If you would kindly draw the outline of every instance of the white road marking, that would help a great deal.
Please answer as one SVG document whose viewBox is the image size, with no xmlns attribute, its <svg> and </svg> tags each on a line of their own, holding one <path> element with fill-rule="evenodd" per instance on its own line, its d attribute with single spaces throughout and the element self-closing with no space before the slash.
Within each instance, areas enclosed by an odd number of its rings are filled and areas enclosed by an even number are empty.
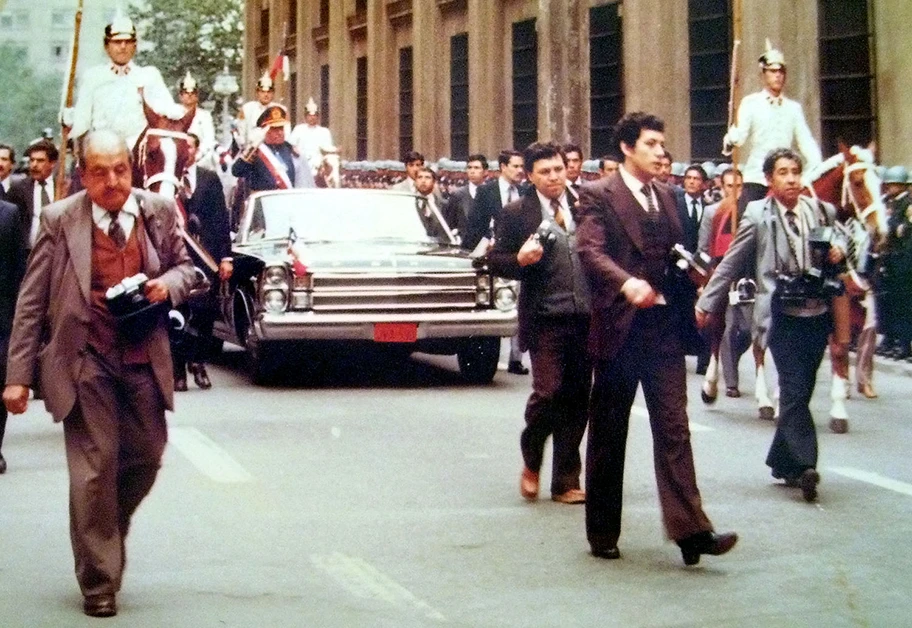
<svg viewBox="0 0 912 628">
<path fill-rule="evenodd" d="M 190 427 L 170 427 L 169 431 L 169 442 L 175 446 L 197 469 L 212 480 L 222 483 L 243 483 L 252 481 L 252 476 L 234 458 L 196 428 Z"/>
<path fill-rule="evenodd" d="M 335 426 L 331 428 L 331 436 L 335 439 L 337 439 L 341 437 L 341 430 L 339 427 Z"/>
<path fill-rule="evenodd" d="M 503 371 L 507 370 L 508 366 L 508 362 L 499 362 L 498 365 L 498 370 L 502 370 Z"/>
<path fill-rule="evenodd" d="M 417 610 L 427 618 L 442 622 L 447 620 L 442 614 L 399 584 L 362 559 L 335 552 L 328 555 L 314 555 L 310 557 L 313 565 L 326 573 L 352 594 L 357 597 L 385 602 L 397 608 Z"/>
<path fill-rule="evenodd" d="M 828 467 L 827 470 L 842 476 L 867 483 L 896 492 L 912 497 L 912 484 L 906 483 L 883 476 L 877 473 L 849 467 Z"/>
<path fill-rule="evenodd" d="M 715 431 L 715 428 L 714 428 L 690 421 L 689 424 L 689 428 L 691 432 L 708 432 Z M 642 406 L 634 405 L 631 410 L 631 414 L 640 417 L 648 419 L 649 415 L 648 410 Z"/>
</svg>

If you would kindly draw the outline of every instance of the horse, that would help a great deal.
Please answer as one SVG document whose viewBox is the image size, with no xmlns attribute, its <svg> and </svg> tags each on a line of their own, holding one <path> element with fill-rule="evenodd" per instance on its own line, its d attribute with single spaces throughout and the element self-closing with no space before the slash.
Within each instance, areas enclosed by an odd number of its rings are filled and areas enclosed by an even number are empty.
<svg viewBox="0 0 912 628">
<path fill-rule="evenodd" d="M 341 188 L 341 164 L 340 151 L 336 148 L 332 150 L 325 150 L 321 149 L 322 159 L 314 178 L 317 186 L 325 188 Z"/>
<path fill-rule="evenodd" d="M 179 120 L 174 120 L 156 113 L 143 100 L 143 107 L 147 122 L 147 126 L 138 138 L 133 149 L 133 185 L 175 199 L 183 187 L 183 177 L 189 164 L 190 142 L 188 130 L 195 114 L 195 107 L 188 109 L 187 113 Z"/>
</svg>

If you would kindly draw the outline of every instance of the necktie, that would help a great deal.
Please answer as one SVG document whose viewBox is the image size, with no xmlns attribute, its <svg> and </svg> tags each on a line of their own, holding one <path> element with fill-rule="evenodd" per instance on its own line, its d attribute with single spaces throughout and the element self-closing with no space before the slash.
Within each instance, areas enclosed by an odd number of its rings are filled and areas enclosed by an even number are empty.
<svg viewBox="0 0 912 628">
<path fill-rule="evenodd" d="M 692 212 L 690 218 L 693 225 L 698 226 L 700 221 L 699 210 L 699 205 L 696 199 L 692 199 Z"/>
<path fill-rule="evenodd" d="M 108 230 L 108 235 L 118 248 L 122 251 L 125 247 L 126 241 L 126 236 L 123 229 L 118 220 L 118 216 L 119 212 L 109 212 L 111 219 L 111 223 Z"/>
<path fill-rule="evenodd" d="M 41 187 L 40 198 L 42 208 L 50 204 L 50 199 L 47 187 L 47 180 L 43 180 L 39 182 L 39 186 Z"/>
<path fill-rule="evenodd" d="M 516 200 L 516 191 L 515 186 L 511 185 L 508 188 L 507 199 L 507 203 L 510 203 Z"/>
<path fill-rule="evenodd" d="M 788 210 L 785 214 L 789 228 L 795 236 L 800 236 L 800 229 L 797 221 L 797 217 L 796 213 L 792 210 Z"/>
<path fill-rule="evenodd" d="M 192 184 L 188 173 L 184 173 L 182 178 L 181 193 L 184 199 L 188 199 L 192 196 L 193 192 Z"/>
<path fill-rule="evenodd" d="M 655 204 L 653 200 L 651 187 L 648 183 L 642 187 L 641 192 L 645 195 L 647 204 L 647 212 L 651 214 L 656 212 Z"/>
<path fill-rule="evenodd" d="M 420 199 L 420 207 L 422 212 L 425 217 L 430 217 L 431 213 L 429 201 L 425 196 Z"/>
<path fill-rule="evenodd" d="M 560 226 L 565 229 L 566 229 L 565 219 L 561 204 L 558 199 L 553 199 L 549 202 L 554 213 L 555 222 Z"/>
</svg>

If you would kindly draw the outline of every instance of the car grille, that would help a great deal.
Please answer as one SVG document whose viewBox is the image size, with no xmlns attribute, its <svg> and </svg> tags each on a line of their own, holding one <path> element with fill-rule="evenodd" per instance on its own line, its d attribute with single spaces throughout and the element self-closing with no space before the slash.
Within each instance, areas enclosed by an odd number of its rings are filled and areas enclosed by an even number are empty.
<svg viewBox="0 0 912 628">
<path fill-rule="evenodd" d="M 402 274 L 314 274 L 313 279 L 313 310 L 339 312 L 368 311 L 392 311 L 455 310 L 472 309 L 476 307 L 476 275 L 472 272 L 449 272 L 445 273 Z"/>
</svg>

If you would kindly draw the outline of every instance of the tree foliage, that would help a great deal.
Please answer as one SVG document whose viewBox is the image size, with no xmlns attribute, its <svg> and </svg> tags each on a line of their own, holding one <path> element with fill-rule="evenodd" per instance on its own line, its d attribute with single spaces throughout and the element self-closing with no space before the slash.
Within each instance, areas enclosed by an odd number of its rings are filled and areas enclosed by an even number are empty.
<svg viewBox="0 0 912 628">
<path fill-rule="evenodd" d="M 200 103 L 212 98 L 220 111 L 220 97 L 211 91 L 216 76 L 226 64 L 230 72 L 240 79 L 243 55 L 244 0 L 146 0 L 135 3 L 131 13 L 138 30 L 139 46 L 136 61 L 143 65 L 153 65 L 161 71 L 166 83 L 176 96 L 178 83 L 189 70 L 198 83 Z"/>
<path fill-rule="evenodd" d="M 60 78 L 57 74 L 36 74 L 29 63 L 26 50 L 16 47 L 0 45 L 0 74 L 3 78 L 3 107 L 0 107 L 0 142 L 12 145 L 20 156 L 31 141 L 41 136 L 43 129 L 48 127 L 59 134 Z"/>
</svg>

